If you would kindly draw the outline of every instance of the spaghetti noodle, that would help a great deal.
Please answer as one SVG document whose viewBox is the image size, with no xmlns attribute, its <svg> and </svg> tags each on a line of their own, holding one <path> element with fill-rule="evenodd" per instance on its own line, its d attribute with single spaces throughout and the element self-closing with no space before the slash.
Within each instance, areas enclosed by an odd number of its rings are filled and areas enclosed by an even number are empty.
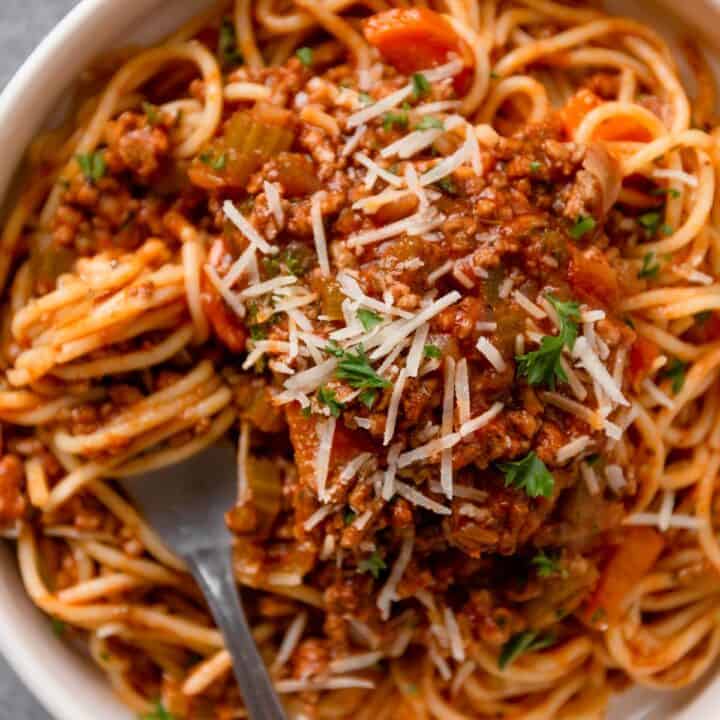
<svg viewBox="0 0 720 720">
<path fill-rule="evenodd" d="M 690 685 L 711 667 L 720 652 L 720 553 L 715 520 L 720 453 L 720 210 L 716 197 L 718 154 L 713 77 L 695 46 L 683 47 L 695 100 L 684 90 L 675 56 L 662 38 L 641 23 L 547 0 L 408 2 L 387 0 L 241 0 L 219 3 L 153 49 L 113 52 L 82 77 L 74 117 L 32 144 L 19 199 L 6 220 L 0 243 L 2 306 L 0 521 L 17 543 L 20 570 L 29 595 L 62 632 L 80 635 L 122 699 L 143 717 L 246 718 L 231 672 L 231 660 L 191 578 L 113 482 L 177 461 L 228 437 L 238 441 L 238 500 L 226 518 L 235 539 L 235 568 L 258 644 L 292 718 L 570 719 L 603 717 L 611 694 L 632 682 L 663 689 Z"/>
</svg>

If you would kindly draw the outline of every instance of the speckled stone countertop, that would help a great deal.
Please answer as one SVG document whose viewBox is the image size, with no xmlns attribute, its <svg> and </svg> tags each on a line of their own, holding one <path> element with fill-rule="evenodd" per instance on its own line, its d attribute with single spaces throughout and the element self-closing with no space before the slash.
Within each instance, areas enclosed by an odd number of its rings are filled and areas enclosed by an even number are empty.
<svg viewBox="0 0 720 720">
<path fill-rule="evenodd" d="M 4 87 L 11 76 L 42 38 L 72 6 L 76 5 L 76 0 L 0 0 L 0 87 Z M 46 713 L 23 686 L 0 656 L 0 720 L 51 720 Z"/>
</svg>

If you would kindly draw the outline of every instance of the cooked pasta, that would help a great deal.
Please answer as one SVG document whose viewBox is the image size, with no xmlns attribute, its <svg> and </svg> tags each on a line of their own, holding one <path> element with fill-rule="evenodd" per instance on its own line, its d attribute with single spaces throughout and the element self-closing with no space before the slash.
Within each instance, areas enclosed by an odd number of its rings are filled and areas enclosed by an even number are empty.
<svg viewBox="0 0 720 720">
<path fill-rule="evenodd" d="M 1 238 L 0 524 L 17 544 L 20 571 L 30 597 L 62 633 L 82 638 L 118 694 L 141 718 L 246 718 L 223 642 L 191 577 L 124 495 L 116 480 L 172 464 L 228 437 L 238 445 L 238 498 L 228 513 L 236 574 L 259 648 L 292 719 L 339 720 L 516 718 L 554 720 L 604 717 L 611 695 L 632 683 L 663 689 L 688 686 L 710 669 L 720 653 L 720 552 L 716 524 L 720 462 L 720 209 L 715 192 L 720 159 L 712 72 L 694 44 L 672 48 L 648 26 L 589 6 L 542 0 L 256 0 L 217 3 L 154 48 L 113 51 L 79 78 L 74 111 L 63 126 L 41 135 L 29 149 L 20 189 Z"/>
</svg>

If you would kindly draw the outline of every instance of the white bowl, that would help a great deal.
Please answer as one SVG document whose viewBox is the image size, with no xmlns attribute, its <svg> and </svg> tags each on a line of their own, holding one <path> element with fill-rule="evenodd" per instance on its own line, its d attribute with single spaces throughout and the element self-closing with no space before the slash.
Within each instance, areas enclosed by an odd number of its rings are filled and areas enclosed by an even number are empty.
<svg viewBox="0 0 720 720">
<path fill-rule="evenodd" d="M 161 37 L 207 4 L 210 0 L 83 0 L 47 37 L 10 82 L 0 97 L 0 197 L 5 196 L 25 148 L 41 127 L 55 114 L 61 111 L 63 93 L 82 69 L 101 51 L 113 45 L 126 45 L 131 40 L 148 41 Z M 114 696 L 102 675 L 86 658 L 66 645 L 54 635 L 46 617 L 36 609 L 26 595 L 19 577 L 14 557 L 9 547 L 0 547 L 0 650 L 25 683 L 57 720 L 134 720 L 134 716 Z M 634 689 L 613 701 L 610 720 L 705 720 L 720 715 L 720 684 L 712 675 L 694 687 L 673 694 Z M 696 36 L 703 36 L 715 64 L 720 60 L 720 38 L 708 36 L 720 22 L 720 0 L 666 0 L 676 18 L 651 0 L 608 0 L 608 9 L 633 16 L 663 30 L 677 30 L 680 22 L 692 27 Z"/>
</svg>

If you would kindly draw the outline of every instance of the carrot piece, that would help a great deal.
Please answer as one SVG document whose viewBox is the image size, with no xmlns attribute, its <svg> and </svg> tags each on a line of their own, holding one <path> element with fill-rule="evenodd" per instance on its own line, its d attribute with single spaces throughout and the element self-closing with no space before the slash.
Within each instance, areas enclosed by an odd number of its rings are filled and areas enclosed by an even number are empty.
<svg viewBox="0 0 720 720">
<path fill-rule="evenodd" d="M 633 588 L 654 566 L 664 547 L 664 540 L 660 533 L 649 527 L 631 527 L 624 532 L 621 544 L 616 547 L 605 567 L 594 592 L 583 613 L 583 618 L 590 624 L 599 628 L 619 620 L 621 615 L 623 600 Z"/>
<path fill-rule="evenodd" d="M 660 352 L 659 347 L 656 343 L 641 336 L 638 336 L 630 349 L 629 360 L 629 371 L 632 384 L 638 384 L 645 378 Z"/>
<path fill-rule="evenodd" d="M 610 141 L 628 141 L 647 142 L 652 139 L 651 133 L 641 124 L 630 118 L 619 117 L 606 120 L 596 129 L 592 139 Z M 588 113 L 606 102 L 590 90 L 583 88 L 573 95 L 559 113 L 568 135 L 572 137 Z"/>
<path fill-rule="evenodd" d="M 373 15 L 365 22 L 364 30 L 367 41 L 379 50 L 382 56 L 400 72 L 409 75 L 422 69 L 436 66 L 448 62 L 450 54 L 457 54 L 470 69 L 473 64 L 472 51 L 447 20 L 440 14 L 426 8 L 396 8 Z M 459 81 L 456 77 L 456 88 L 459 92 L 458 83 Z"/>
</svg>

